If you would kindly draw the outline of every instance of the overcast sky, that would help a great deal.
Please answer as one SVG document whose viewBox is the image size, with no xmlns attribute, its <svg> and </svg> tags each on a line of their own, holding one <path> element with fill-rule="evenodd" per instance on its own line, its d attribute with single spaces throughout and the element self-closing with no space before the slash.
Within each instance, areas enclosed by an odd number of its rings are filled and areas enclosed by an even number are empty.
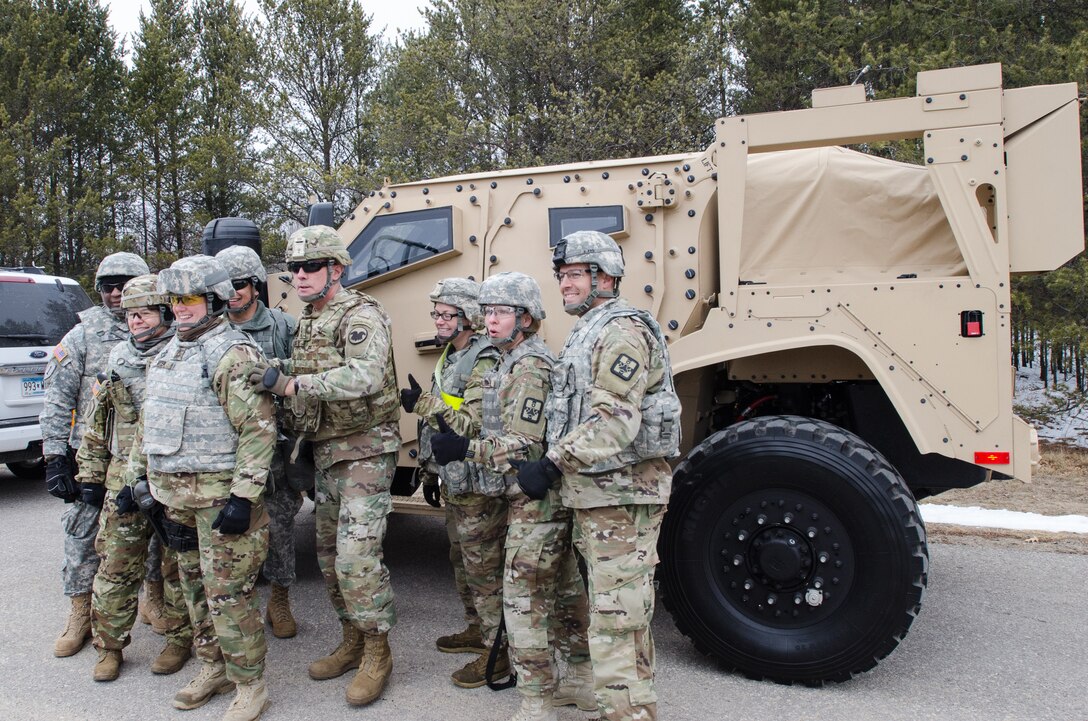
<svg viewBox="0 0 1088 721">
<path fill-rule="evenodd" d="M 372 28 L 378 30 L 385 27 L 387 37 L 395 37 L 400 30 L 417 29 L 423 27 L 423 19 L 419 11 L 419 7 L 428 5 L 428 0 L 362 0 L 363 10 L 372 16 Z M 141 9 L 148 14 L 149 0 L 101 0 L 102 5 L 109 6 L 111 23 L 120 37 L 138 31 L 138 16 Z M 257 0 L 243 0 L 247 13 L 255 13 L 258 8 Z M 125 46 L 130 49 L 132 45 L 130 40 Z"/>
</svg>

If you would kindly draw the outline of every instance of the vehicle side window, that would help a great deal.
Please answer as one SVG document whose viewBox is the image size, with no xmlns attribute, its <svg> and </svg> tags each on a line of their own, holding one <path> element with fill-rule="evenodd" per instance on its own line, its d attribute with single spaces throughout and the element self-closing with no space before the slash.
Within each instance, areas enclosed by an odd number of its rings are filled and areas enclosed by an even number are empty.
<svg viewBox="0 0 1088 721">
<path fill-rule="evenodd" d="M 344 285 L 348 286 L 449 250 L 453 249 L 453 217 L 452 206 L 380 216 L 371 221 L 348 246 L 353 262 L 347 270 Z"/>
<path fill-rule="evenodd" d="M 582 230 L 593 230 L 608 234 L 614 234 L 625 230 L 623 206 L 619 205 L 610 206 L 554 208 L 549 209 L 549 246 L 554 248 L 561 239 L 571 233 Z"/>
</svg>

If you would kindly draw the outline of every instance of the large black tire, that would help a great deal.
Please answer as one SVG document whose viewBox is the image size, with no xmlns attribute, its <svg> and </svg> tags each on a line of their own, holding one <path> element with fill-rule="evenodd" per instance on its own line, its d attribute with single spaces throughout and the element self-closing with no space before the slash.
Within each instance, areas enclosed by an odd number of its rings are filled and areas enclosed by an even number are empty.
<svg viewBox="0 0 1088 721">
<path fill-rule="evenodd" d="M 43 458 L 33 460 L 10 462 L 5 464 L 10 472 L 18 478 L 32 480 L 42 480 L 45 476 L 45 463 Z"/>
<path fill-rule="evenodd" d="M 659 573 L 664 601 L 679 629 L 702 651 L 751 677 L 810 684 L 845 680 L 874 666 L 900 643 L 918 612 L 927 580 L 928 558 L 924 527 L 915 501 L 899 473 L 874 448 L 855 435 L 829 423 L 797 416 L 765 416 L 737 424 L 706 439 L 679 464 L 660 542 L 662 564 Z"/>
</svg>

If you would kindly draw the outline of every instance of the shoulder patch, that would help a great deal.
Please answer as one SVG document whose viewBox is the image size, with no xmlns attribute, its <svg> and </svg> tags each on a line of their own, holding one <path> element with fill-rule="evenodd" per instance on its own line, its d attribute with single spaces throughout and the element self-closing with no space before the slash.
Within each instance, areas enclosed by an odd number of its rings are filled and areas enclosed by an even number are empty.
<svg viewBox="0 0 1088 721">
<path fill-rule="evenodd" d="M 630 381 L 640 367 L 640 363 L 630 356 L 624 353 L 617 357 L 609 369 L 612 374 L 625 381 Z"/>
<path fill-rule="evenodd" d="M 539 423 L 542 415 L 543 407 L 543 402 L 539 399 L 527 397 L 524 402 L 520 414 L 521 419 L 534 424 Z"/>
<path fill-rule="evenodd" d="M 365 341 L 369 335 L 367 327 L 357 327 L 351 329 L 348 335 L 348 342 L 353 345 L 357 345 Z"/>
<path fill-rule="evenodd" d="M 69 352 L 64 345 L 58 343 L 53 350 L 53 355 L 58 363 L 63 363 L 69 356 Z"/>
</svg>

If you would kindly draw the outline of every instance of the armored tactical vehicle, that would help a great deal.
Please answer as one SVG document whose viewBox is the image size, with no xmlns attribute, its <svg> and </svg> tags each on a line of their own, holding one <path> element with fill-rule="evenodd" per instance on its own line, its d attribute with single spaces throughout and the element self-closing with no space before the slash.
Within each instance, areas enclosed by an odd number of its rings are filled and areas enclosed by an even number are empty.
<svg viewBox="0 0 1088 721">
<path fill-rule="evenodd" d="M 1014 415 L 1010 336 L 1010 276 L 1055 269 L 1084 249 L 1078 98 L 1076 84 L 1003 89 L 999 64 L 918 73 L 917 96 L 868 102 L 861 85 L 813 91 L 812 109 L 719 119 L 713 143 L 702 152 L 483 173 L 392 185 L 373 192 L 338 228 L 354 256 L 344 283 L 379 297 L 393 318 L 398 378 L 428 376 L 438 358 L 426 295 L 437 280 L 449 276 L 484 278 L 500 271 L 524 271 L 539 279 L 548 311 L 543 337 L 557 350 L 575 319 L 565 315 L 549 261 L 556 241 L 576 229 L 596 229 L 614 236 L 626 256 L 621 295 L 656 315 L 666 332 L 682 408 L 683 448 L 660 544 L 659 588 L 679 628 L 701 649 L 747 675 L 808 683 L 846 679 L 873 666 L 900 643 L 919 610 L 929 568 L 926 535 L 915 499 L 995 479 L 1029 481 L 1038 451 L 1035 430 Z M 925 160 L 919 165 L 897 163 L 842 146 L 919 137 Z M 402 467 L 414 465 L 416 418 L 404 415 Z"/>
</svg>

